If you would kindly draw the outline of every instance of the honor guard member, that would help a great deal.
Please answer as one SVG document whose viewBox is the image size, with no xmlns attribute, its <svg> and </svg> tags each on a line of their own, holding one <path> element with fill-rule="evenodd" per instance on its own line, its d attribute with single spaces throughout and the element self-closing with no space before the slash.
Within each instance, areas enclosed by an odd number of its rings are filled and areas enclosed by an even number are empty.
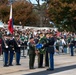
<svg viewBox="0 0 76 75">
<path fill-rule="evenodd" d="M 51 34 L 50 32 L 49 37 L 49 43 L 47 44 L 48 48 L 47 50 L 49 54 L 49 68 L 46 70 L 54 70 L 54 45 L 55 39 L 52 32 Z"/>
<path fill-rule="evenodd" d="M 14 66 L 12 65 L 14 54 L 15 50 L 16 46 L 15 48 L 16 44 L 15 39 L 14 39 L 12 34 L 8 35 L 10 36 L 9 47 L 10 52 L 9 57 L 9 66 Z"/>
<path fill-rule="evenodd" d="M 29 41 L 29 52 L 28 50 L 29 56 L 29 69 L 34 69 L 35 56 L 35 42 L 33 37 L 31 37 Z"/>
<path fill-rule="evenodd" d="M 2 42 L 2 47 L 3 55 L 4 67 L 7 67 L 8 65 L 8 58 L 9 48 L 8 43 L 9 45 L 9 37 L 7 35 L 3 35 Z"/>
<path fill-rule="evenodd" d="M 43 68 L 43 56 L 45 52 L 45 50 L 41 48 L 40 50 L 39 48 L 38 59 L 38 68 Z M 40 36 L 39 43 L 41 44 L 45 44 L 45 39 L 43 34 L 41 33 L 40 32 Z"/>
<path fill-rule="evenodd" d="M 47 52 L 48 47 L 45 47 L 45 66 L 48 67 L 49 67 L 49 58 L 48 55 L 49 57 L 48 50 Z M 46 45 L 49 41 L 49 33 L 47 33 L 45 34 L 46 38 L 45 37 L 46 40 Z"/>
<path fill-rule="evenodd" d="M 21 44 L 19 35 L 16 35 L 16 40 L 15 38 L 16 43 L 16 47 L 15 51 L 16 55 L 16 65 L 21 65 L 20 62 L 21 50 L 20 52 Z"/>
</svg>

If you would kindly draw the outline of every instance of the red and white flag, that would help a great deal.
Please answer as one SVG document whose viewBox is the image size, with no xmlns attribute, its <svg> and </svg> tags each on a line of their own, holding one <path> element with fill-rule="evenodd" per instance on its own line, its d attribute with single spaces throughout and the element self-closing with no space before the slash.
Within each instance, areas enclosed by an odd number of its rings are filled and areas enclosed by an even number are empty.
<svg viewBox="0 0 76 75">
<path fill-rule="evenodd" d="M 10 15 L 8 23 L 8 29 L 11 34 L 13 34 L 13 29 L 14 31 L 13 27 L 13 23 L 12 12 L 12 5 L 11 3 L 10 11 Z"/>
</svg>

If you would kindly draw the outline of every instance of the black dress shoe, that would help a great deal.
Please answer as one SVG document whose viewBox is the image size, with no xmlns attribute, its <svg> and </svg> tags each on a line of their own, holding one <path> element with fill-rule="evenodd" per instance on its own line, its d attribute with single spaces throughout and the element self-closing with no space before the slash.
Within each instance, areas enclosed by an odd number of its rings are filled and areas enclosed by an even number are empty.
<svg viewBox="0 0 76 75">
<path fill-rule="evenodd" d="M 31 68 L 34 69 L 36 68 Z"/>
<path fill-rule="evenodd" d="M 29 68 L 32 69 L 36 69 L 33 67 Z"/>
<path fill-rule="evenodd" d="M 49 67 L 49 65 L 45 65 L 45 67 Z"/>
<path fill-rule="evenodd" d="M 15 64 L 18 65 L 22 65 L 20 64 Z"/>
<path fill-rule="evenodd" d="M 4 67 L 8 67 L 8 65 L 4 65 Z"/>
<path fill-rule="evenodd" d="M 9 64 L 9 66 L 14 66 L 11 64 Z"/>
<path fill-rule="evenodd" d="M 45 68 L 43 66 L 39 66 L 41 67 L 37 67 L 40 68 Z"/>
<path fill-rule="evenodd" d="M 52 69 L 48 68 L 47 71 L 53 71 L 55 69 Z"/>
</svg>

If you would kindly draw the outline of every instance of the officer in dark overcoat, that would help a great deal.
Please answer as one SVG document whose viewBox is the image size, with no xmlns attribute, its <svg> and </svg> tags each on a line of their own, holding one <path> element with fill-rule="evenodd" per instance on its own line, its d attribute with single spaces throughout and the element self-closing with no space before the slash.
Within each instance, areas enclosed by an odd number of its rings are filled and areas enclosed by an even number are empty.
<svg viewBox="0 0 76 75">
<path fill-rule="evenodd" d="M 36 55 L 35 52 L 35 42 L 33 37 L 30 37 L 29 44 L 28 43 L 29 47 L 29 52 L 28 50 L 29 58 L 29 69 L 34 69 L 35 56 Z"/>
</svg>

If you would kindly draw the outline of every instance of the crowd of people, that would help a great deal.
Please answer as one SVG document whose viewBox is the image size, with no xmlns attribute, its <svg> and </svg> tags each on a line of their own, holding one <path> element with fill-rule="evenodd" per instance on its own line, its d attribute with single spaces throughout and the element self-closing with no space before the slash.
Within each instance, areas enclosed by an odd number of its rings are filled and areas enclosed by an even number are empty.
<svg viewBox="0 0 76 75">
<path fill-rule="evenodd" d="M 43 60 L 45 56 L 45 66 L 50 68 L 46 69 L 49 70 L 54 70 L 54 53 L 67 53 L 67 48 L 68 46 L 70 50 L 69 50 L 71 54 L 71 56 L 74 56 L 74 48 L 76 48 L 76 33 L 70 32 L 65 31 L 61 32 L 49 29 L 48 30 L 44 29 L 43 30 L 29 29 L 21 30 L 17 29 L 13 31 L 15 32 L 12 34 L 9 33 L 7 29 L 1 28 L 0 31 L 0 55 L 3 54 L 3 59 L 4 57 L 3 62 L 4 62 L 3 66 L 5 67 L 9 66 L 13 66 L 13 62 L 14 54 L 16 55 L 16 65 L 21 65 L 20 61 L 21 53 L 21 49 L 26 49 L 28 50 L 29 60 L 29 69 L 34 69 L 35 56 L 37 55 L 38 57 L 38 68 L 42 68 L 44 67 L 43 64 Z"/>
</svg>

